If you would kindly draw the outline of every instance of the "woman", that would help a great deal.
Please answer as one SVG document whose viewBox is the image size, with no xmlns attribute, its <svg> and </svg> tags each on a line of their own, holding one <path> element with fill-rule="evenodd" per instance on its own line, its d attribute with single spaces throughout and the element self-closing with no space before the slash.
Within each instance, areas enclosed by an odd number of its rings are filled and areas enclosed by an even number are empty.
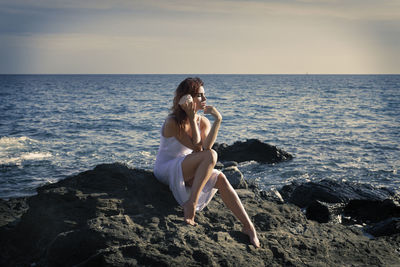
<svg viewBox="0 0 400 267">
<path fill-rule="evenodd" d="M 217 153 L 211 149 L 216 139 L 222 119 L 222 117 L 216 108 L 212 106 L 206 106 L 206 99 L 203 84 L 200 78 L 188 78 L 181 82 L 176 90 L 171 113 L 166 119 L 161 130 L 161 136 L 160 145 L 154 168 L 154 173 L 157 179 L 169 186 L 177 202 L 184 208 L 184 219 L 187 224 L 195 225 L 195 212 L 203 209 L 213 197 L 218 189 L 222 199 L 225 204 L 243 224 L 243 232 L 248 235 L 252 244 L 256 247 L 260 246 L 255 229 L 238 196 L 223 173 L 214 169 L 217 159 Z M 206 117 L 197 114 L 201 109 L 206 114 L 210 114 L 215 118 L 212 126 Z M 179 104 L 181 97 L 188 94 L 192 97 L 192 101 Z"/>
</svg>

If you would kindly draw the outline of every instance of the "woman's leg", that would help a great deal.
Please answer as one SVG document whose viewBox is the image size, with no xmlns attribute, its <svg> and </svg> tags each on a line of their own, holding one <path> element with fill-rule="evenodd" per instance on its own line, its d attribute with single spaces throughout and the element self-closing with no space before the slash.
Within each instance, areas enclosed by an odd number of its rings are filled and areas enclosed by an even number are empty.
<svg viewBox="0 0 400 267">
<path fill-rule="evenodd" d="M 260 247 L 260 245 L 255 228 L 243 206 L 236 192 L 231 185 L 223 173 L 221 173 L 218 177 L 215 187 L 217 188 L 224 203 L 233 213 L 239 220 L 243 225 L 242 231 L 249 236 L 251 243 L 256 247 Z"/>
<path fill-rule="evenodd" d="M 200 152 L 194 153 L 186 156 L 182 163 L 182 169 L 183 175 L 185 182 L 191 182 L 191 194 L 187 202 L 183 204 L 184 214 L 184 218 L 187 224 L 195 225 L 194 219 L 195 215 L 195 209 L 197 205 L 200 193 L 209 179 L 213 169 L 217 161 L 217 153 L 213 150 L 206 150 Z"/>
</svg>

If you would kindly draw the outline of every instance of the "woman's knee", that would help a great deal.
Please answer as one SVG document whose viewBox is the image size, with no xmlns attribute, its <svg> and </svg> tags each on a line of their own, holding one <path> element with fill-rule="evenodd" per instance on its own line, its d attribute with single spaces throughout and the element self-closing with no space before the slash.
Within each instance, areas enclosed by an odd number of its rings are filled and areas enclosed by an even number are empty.
<svg viewBox="0 0 400 267">
<path fill-rule="evenodd" d="M 204 154 L 206 159 L 210 161 L 213 165 L 215 165 L 218 159 L 218 155 L 216 151 L 212 149 L 208 150 L 203 151 Z"/>
</svg>

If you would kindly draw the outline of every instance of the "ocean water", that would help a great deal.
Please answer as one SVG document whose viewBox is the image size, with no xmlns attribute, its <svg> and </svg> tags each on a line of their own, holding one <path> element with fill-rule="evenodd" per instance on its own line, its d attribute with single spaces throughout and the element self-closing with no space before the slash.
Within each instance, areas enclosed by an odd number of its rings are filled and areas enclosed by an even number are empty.
<svg viewBox="0 0 400 267">
<path fill-rule="evenodd" d="M 223 121 L 217 141 L 230 144 L 250 138 L 256 138 L 279 147 L 293 154 L 295 158 L 291 161 L 272 165 L 246 161 L 239 166 L 246 179 L 258 181 L 263 189 L 278 188 L 293 181 L 303 181 L 318 180 L 326 178 L 359 182 L 388 187 L 399 191 L 400 179 L 400 75 L 197 75 L 204 80 L 208 104 L 216 106 L 223 116 Z M 0 199 L 35 194 L 35 188 L 46 183 L 51 183 L 103 163 L 122 162 L 132 167 L 152 169 L 159 143 L 160 128 L 171 107 L 174 90 L 179 82 L 190 75 L 0 75 Z"/>
</svg>

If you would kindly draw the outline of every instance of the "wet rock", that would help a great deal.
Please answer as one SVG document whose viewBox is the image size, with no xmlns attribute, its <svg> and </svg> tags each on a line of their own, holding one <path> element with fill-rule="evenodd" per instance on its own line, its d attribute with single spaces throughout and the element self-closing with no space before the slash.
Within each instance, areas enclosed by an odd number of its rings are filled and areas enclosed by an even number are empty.
<svg viewBox="0 0 400 267">
<path fill-rule="evenodd" d="M 243 177 L 243 175 L 240 171 L 236 166 L 231 166 L 223 169 L 223 172 L 229 181 L 233 188 L 237 189 L 246 188 L 249 186 L 247 184 Z"/>
<path fill-rule="evenodd" d="M 255 249 L 249 245 L 248 237 L 241 232 L 241 225 L 217 194 L 206 209 L 195 214 L 198 225 L 194 227 L 186 225 L 183 220 L 183 212 L 174 199 L 168 187 L 158 182 L 151 172 L 129 168 L 120 164 L 105 164 L 75 176 L 69 177 L 57 183 L 38 188 L 38 195 L 27 198 L 29 208 L 14 226 L 4 225 L 0 228 L 0 266 L 206 266 L 396 266 L 400 261 L 398 250 L 400 243 L 400 234 L 396 233 L 387 237 L 368 239 L 361 230 L 338 224 L 320 224 L 307 219 L 299 208 L 290 204 L 278 204 L 264 199 L 256 190 L 240 189 L 236 190 L 256 228 L 261 242 L 261 248 Z"/>
<path fill-rule="evenodd" d="M 364 184 L 356 184 L 348 182 L 341 182 L 328 179 L 326 179 L 316 182 L 309 182 L 301 184 L 295 183 L 283 187 L 280 191 L 281 195 L 285 200 L 298 206 L 304 208 L 311 204 L 315 199 L 326 203 L 347 203 L 351 200 L 364 200 L 381 201 L 394 197 L 394 192 L 384 188 L 376 188 L 370 185 Z"/>
<path fill-rule="evenodd" d="M 7 201 L 2 199 L 0 199 L 0 227 L 8 225 L 11 227 L 15 225 L 18 221 L 21 216 L 28 210 L 28 206 L 26 202 L 27 198 L 26 197 L 23 197 L 19 198 L 13 198 Z"/>
<path fill-rule="evenodd" d="M 225 161 L 232 161 L 241 162 L 254 160 L 255 161 L 263 163 L 275 163 L 284 161 L 289 160 L 293 158 L 293 156 L 286 152 L 276 147 L 262 142 L 256 139 L 249 139 L 244 142 L 239 141 L 230 146 L 224 143 L 219 144 L 217 143 L 214 144 L 213 149 L 217 151 L 220 160 Z"/>
<path fill-rule="evenodd" d="M 224 167 L 226 168 L 234 166 L 234 167 L 238 167 L 238 163 L 235 161 L 225 161 L 227 162 L 223 162 Z"/>
<path fill-rule="evenodd" d="M 341 214 L 345 205 L 344 203 L 338 203 L 334 204 L 322 202 L 322 201 L 315 200 L 307 207 L 306 211 L 306 215 L 308 219 L 314 220 L 320 223 L 326 223 L 330 222 L 341 223 Z"/>
<path fill-rule="evenodd" d="M 331 222 L 341 222 L 340 216 L 345 215 L 347 224 L 354 224 L 373 223 L 385 220 L 391 217 L 400 217 L 400 207 L 395 200 L 397 196 L 393 191 L 385 188 L 376 188 L 370 185 L 364 184 L 359 184 L 329 180 L 322 180 L 318 182 L 310 182 L 302 184 L 295 183 L 283 187 L 280 191 L 285 201 L 306 209 L 307 218 L 315 220 L 322 223 Z"/>
<path fill-rule="evenodd" d="M 222 170 L 224 168 L 224 164 L 219 161 L 218 161 L 214 167 L 214 168 L 218 170 Z"/>
<path fill-rule="evenodd" d="M 385 220 L 392 217 L 400 217 L 400 205 L 392 199 L 386 199 L 382 201 L 374 200 L 355 199 L 349 201 L 349 202 L 344 209 L 344 215 L 349 216 L 356 222 L 361 224 L 364 223 L 374 223 Z"/>
<path fill-rule="evenodd" d="M 367 232 L 376 237 L 384 236 L 388 236 L 398 234 L 400 234 L 400 218 L 398 217 L 396 218 L 390 218 L 388 219 L 373 225 L 374 226 L 367 227 L 366 232 Z"/>
<path fill-rule="evenodd" d="M 260 191 L 260 194 L 262 198 L 266 200 L 275 202 L 281 204 L 285 203 L 281 195 L 277 189 L 273 188 L 272 188 L 266 191 Z"/>
</svg>

